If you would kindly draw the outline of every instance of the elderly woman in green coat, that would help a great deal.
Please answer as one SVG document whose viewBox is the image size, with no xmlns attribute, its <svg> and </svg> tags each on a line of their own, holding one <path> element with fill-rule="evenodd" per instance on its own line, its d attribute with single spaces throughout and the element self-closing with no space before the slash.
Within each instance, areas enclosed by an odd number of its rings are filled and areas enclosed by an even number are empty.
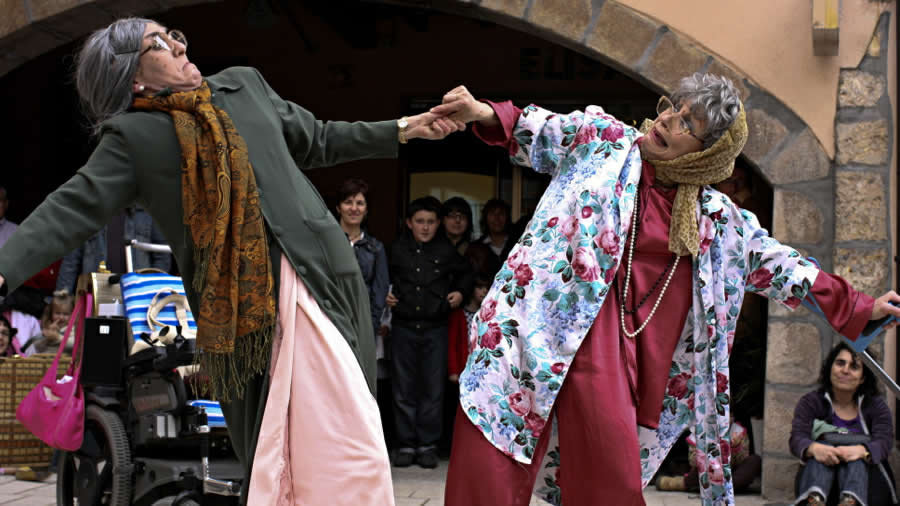
<svg viewBox="0 0 900 506">
<path fill-rule="evenodd" d="M 197 346 L 202 350 L 201 362 L 222 405 L 237 455 L 244 466 L 252 504 L 274 504 L 276 497 L 303 504 L 393 504 L 389 465 L 374 397 L 375 361 L 367 291 L 348 241 L 311 183 L 300 171 L 359 159 L 397 157 L 397 145 L 413 138 L 440 139 L 464 126 L 428 113 L 397 120 L 369 123 L 323 122 L 301 107 L 280 97 L 254 68 L 231 68 L 205 78 L 186 56 L 186 35 L 147 19 L 127 18 L 91 34 L 77 57 L 76 86 L 100 141 L 87 163 L 28 217 L 0 251 L 0 291 L 12 290 L 46 265 L 80 245 L 123 208 L 137 202 L 152 215 L 176 257 L 198 325 Z M 329 362 L 325 369 L 302 361 L 303 354 Z M 293 340 L 296 331 L 311 331 L 315 336 Z M 264 460 L 248 480 L 255 457 Z M 360 481 L 354 465 L 372 479 Z M 321 424 L 316 433 L 304 433 Z"/>
</svg>

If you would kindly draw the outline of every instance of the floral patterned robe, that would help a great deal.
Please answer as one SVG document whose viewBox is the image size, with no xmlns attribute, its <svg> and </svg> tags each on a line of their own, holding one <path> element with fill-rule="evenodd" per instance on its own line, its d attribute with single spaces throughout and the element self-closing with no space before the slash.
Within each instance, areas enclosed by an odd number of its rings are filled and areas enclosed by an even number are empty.
<svg viewBox="0 0 900 506">
<path fill-rule="evenodd" d="M 562 116 L 531 105 L 523 111 L 514 129 L 511 156 L 515 163 L 553 176 L 522 238 L 511 251 L 469 329 L 474 347 L 460 381 L 462 410 L 494 446 L 519 462 L 530 463 L 539 436 L 577 350 L 602 305 L 620 263 L 630 225 L 642 164 L 636 141 L 641 134 L 594 106 Z M 640 428 L 642 478 L 645 487 L 678 437 L 690 427 L 706 464 L 700 471 L 702 502 L 706 505 L 734 503 L 729 458 L 721 449 L 729 440 L 728 359 L 744 292 L 756 292 L 794 309 L 806 295 L 820 271 L 793 249 L 771 239 L 752 214 L 741 210 L 722 194 L 708 187 L 702 190 L 697 209 L 701 238 L 701 252 L 693 261 L 693 303 L 674 354 L 659 426 L 656 430 Z M 537 495 L 557 505 L 561 497 L 553 476 L 559 464 L 559 446 L 551 439 L 535 488 Z"/>
</svg>

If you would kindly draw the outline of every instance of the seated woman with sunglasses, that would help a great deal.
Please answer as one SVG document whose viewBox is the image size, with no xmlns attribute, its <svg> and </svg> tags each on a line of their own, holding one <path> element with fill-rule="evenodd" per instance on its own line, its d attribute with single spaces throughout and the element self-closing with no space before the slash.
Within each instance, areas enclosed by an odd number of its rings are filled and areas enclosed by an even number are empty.
<svg viewBox="0 0 900 506">
<path fill-rule="evenodd" d="M 432 112 L 465 122 L 475 121 L 474 132 L 486 142 L 507 149 L 513 162 L 551 175 L 551 181 L 525 231 L 505 261 L 472 324 L 474 350 L 459 380 L 461 393 L 445 495 L 445 505 L 527 504 L 534 483 L 540 496 L 552 503 L 643 505 L 642 491 L 675 441 L 690 426 L 701 453 L 699 475 L 703 504 L 734 504 L 729 454 L 728 358 L 744 291 L 755 292 L 795 309 L 808 294 L 816 298 L 833 326 L 849 337 L 857 335 L 869 319 L 900 312 L 887 302 L 900 300 L 892 291 L 877 300 L 854 291 L 844 280 L 820 271 L 793 249 L 772 240 L 753 215 L 738 208 L 723 194 L 708 186 L 728 178 L 748 135 L 745 113 L 736 88 L 727 78 L 698 73 L 681 80 L 672 97 L 660 99 L 656 118 L 637 131 L 594 106 L 567 114 L 556 114 L 533 105 L 520 110 L 508 102 L 498 104 L 477 102 L 463 86 L 450 91 Z M 559 431 L 550 430 L 555 418 Z"/>
<path fill-rule="evenodd" d="M 90 35 L 77 57 L 76 85 L 100 142 L 86 164 L 29 216 L 0 251 L 0 283 L 13 289 L 53 260 L 74 249 L 102 227 L 110 217 L 135 201 L 150 213 L 174 251 L 197 323 L 201 364 L 222 407 L 237 455 L 245 468 L 244 492 L 249 491 L 251 504 L 274 504 L 277 498 L 303 504 L 359 504 L 364 496 L 372 504 L 393 504 L 390 470 L 378 409 L 372 394 L 376 380 L 374 346 L 367 290 L 346 237 L 308 179 L 300 171 L 359 159 L 397 157 L 398 144 L 414 138 L 440 139 L 461 126 L 428 113 L 397 120 L 369 123 L 323 122 L 301 107 L 280 97 L 254 68 L 230 68 L 205 78 L 187 56 L 186 35 L 146 19 L 121 19 Z M 321 368 L 315 357 L 328 363 L 328 374 L 316 374 Z"/>
</svg>

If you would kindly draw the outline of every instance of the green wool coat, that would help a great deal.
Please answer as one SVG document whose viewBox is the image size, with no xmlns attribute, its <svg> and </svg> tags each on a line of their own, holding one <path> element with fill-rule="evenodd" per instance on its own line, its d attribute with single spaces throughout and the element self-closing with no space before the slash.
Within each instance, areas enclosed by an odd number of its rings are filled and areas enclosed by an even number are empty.
<svg viewBox="0 0 900 506">
<path fill-rule="evenodd" d="M 317 191 L 300 170 L 328 166 L 357 159 L 397 157 L 397 122 L 321 122 L 303 108 L 278 96 L 255 69 L 234 67 L 207 78 L 215 105 L 226 111 L 245 140 L 260 193 L 261 210 L 268 225 L 274 277 L 278 281 L 281 251 L 285 254 L 318 303 L 350 345 L 374 394 L 376 375 L 373 332 L 367 292 L 352 247 Z M 199 308 L 192 281 L 194 270 L 193 247 L 187 227 L 183 224 L 181 162 L 181 151 L 169 113 L 131 111 L 104 122 L 99 144 L 84 167 L 52 194 L 22 223 L 0 251 L 0 272 L 6 280 L 7 290 L 13 290 L 38 271 L 86 241 L 124 207 L 136 201 L 149 212 L 167 240 L 178 263 L 191 306 Z"/>
</svg>

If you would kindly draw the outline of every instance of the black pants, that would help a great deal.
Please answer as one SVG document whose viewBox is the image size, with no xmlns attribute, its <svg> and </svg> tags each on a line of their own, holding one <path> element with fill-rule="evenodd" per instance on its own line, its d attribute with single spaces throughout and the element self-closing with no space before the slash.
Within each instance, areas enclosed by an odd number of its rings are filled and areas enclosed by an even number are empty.
<svg viewBox="0 0 900 506">
<path fill-rule="evenodd" d="M 240 504 L 246 504 L 254 458 L 260 429 L 269 389 L 269 373 L 264 373 L 250 377 L 245 388 L 243 399 L 232 399 L 231 403 L 219 402 L 225 418 L 234 451 L 243 468 L 244 474 Z"/>
<path fill-rule="evenodd" d="M 415 450 L 420 451 L 435 449 L 441 435 L 443 397 L 447 366 L 447 326 L 418 331 L 395 324 L 392 330 L 391 348 L 392 352 L 392 372 L 393 404 L 396 426 L 397 449 L 401 451 Z"/>
</svg>

